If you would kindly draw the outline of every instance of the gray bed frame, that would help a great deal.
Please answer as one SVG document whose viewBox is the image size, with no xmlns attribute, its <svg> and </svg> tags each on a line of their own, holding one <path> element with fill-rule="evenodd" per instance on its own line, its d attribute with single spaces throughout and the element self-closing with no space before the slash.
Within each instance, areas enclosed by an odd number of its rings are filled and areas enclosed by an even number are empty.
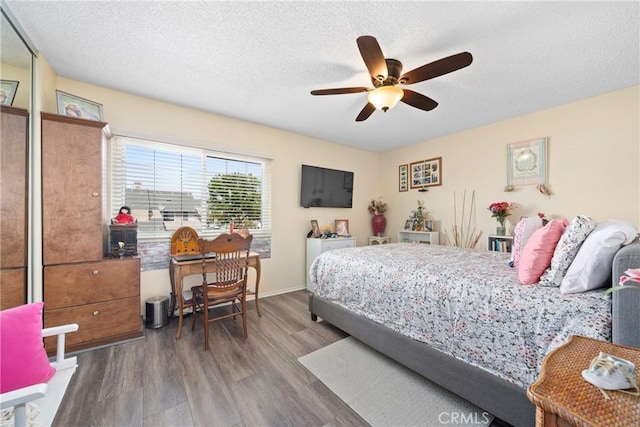
<svg viewBox="0 0 640 427">
<path fill-rule="evenodd" d="M 518 427 L 535 425 L 535 406 L 528 400 L 525 389 L 433 348 L 426 344 L 407 337 L 382 325 L 352 312 L 325 299 L 309 294 L 309 310 L 314 321 L 319 317 L 368 345 L 481 408 L 503 421 Z M 640 291 L 632 290 L 624 290 L 613 293 L 612 313 L 613 343 L 640 348 L 640 316 L 637 311 L 640 306 Z M 622 248 L 615 256 L 612 268 L 612 283 L 616 285 L 620 277 L 628 268 L 640 268 L 640 244 L 637 239 L 633 243 Z"/>
</svg>

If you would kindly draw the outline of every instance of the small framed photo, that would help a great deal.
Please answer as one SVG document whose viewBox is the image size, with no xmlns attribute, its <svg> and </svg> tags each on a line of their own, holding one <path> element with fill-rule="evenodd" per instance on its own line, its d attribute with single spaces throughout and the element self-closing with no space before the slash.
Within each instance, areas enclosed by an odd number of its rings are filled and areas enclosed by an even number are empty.
<svg viewBox="0 0 640 427">
<path fill-rule="evenodd" d="M 349 221 L 345 219 L 336 219 L 335 222 L 335 231 L 338 236 L 348 236 L 349 234 Z"/>
<path fill-rule="evenodd" d="M 408 167 L 407 163 L 399 166 L 399 192 L 403 192 L 408 191 L 409 187 L 409 182 Z"/>
<path fill-rule="evenodd" d="M 507 145 L 508 173 L 508 185 L 512 186 L 536 184 L 546 184 L 546 153 L 547 137 L 535 139 L 511 144 Z"/>
<path fill-rule="evenodd" d="M 103 106 L 101 104 L 60 91 L 56 89 L 57 106 L 58 114 L 92 120 L 101 121 L 103 120 Z"/>
<path fill-rule="evenodd" d="M 413 226 L 414 224 L 413 220 L 406 220 L 404 227 L 404 230 L 409 230 L 409 231 L 413 230 Z"/>
<path fill-rule="evenodd" d="M 317 220 L 311 220 L 312 231 L 312 235 L 314 238 L 318 238 L 321 237 L 321 234 L 318 222 Z"/>
<path fill-rule="evenodd" d="M 438 186 L 442 185 L 442 157 L 438 157 L 415 162 L 410 164 L 410 188 L 413 189 L 434 186 Z"/>
<path fill-rule="evenodd" d="M 19 83 L 19 81 L 7 80 L 0 80 L 0 104 L 7 105 L 11 106 L 13 104 Z"/>
<path fill-rule="evenodd" d="M 431 220 L 425 220 L 424 223 L 424 227 L 425 231 L 431 232 L 434 231 L 433 228 L 433 221 Z"/>
</svg>

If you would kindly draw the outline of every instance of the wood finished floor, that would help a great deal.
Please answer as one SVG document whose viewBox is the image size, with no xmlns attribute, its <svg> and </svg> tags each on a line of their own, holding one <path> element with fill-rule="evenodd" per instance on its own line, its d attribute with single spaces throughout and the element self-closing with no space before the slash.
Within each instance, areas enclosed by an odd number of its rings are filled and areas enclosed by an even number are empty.
<svg viewBox="0 0 640 427">
<path fill-rule="evenodd" d="M 242 339 L 242 321 L 227 319 L 210 325 L 210 350 L 205 352 L 202 324 L 196 324 L 196 331 L 190 332 L 191 318 L 186 318 L 182 339 L 176 340 L 177 321 L 173 318 L 167 327 L 155 330 L 146 329 L 144 339 L 90 351 L 78 354 L 79 364 L 53 426 L 324 426 L 368 426 L 366 422 L 303 367 L 296 359 L 343 338 L 346 334 L 328 324 L 311 322 L 307 307 L 307 291 L 298 291 L 259 300 L 263 317 L 258 317 L 250 301 L 248 317 L 249 339 Z"/>
<path fill-rule="evenodd" d="M 369 426 L 366 422 L 301 365 L 297 358 L 344 338 L 346 334 L 326 323 L 311 322 L 307 307 L 308 291 L 298 291 L 260 299 L 262 318 L 258 317 L 250 301 L 248 316 L 248 339 L 242 339 L 242 321 L 227 319 L 210 324 L 210 351 L 204 351 L 204 336 L 201 324 L 197 323 L 195 332 L 190 331 L 191 317 L 186 318 L 182 338 L 176 341 L 177 319 L 172 319 L 167 327 L 155 330 L 146 329 L 144 339 L 89 351 L 78 354 L 79 364 L 54 422 L 54 427 L 91 426 L 212 426 L 220 427 L 287 426 Z M 511 427 L 496 418 L 491 427 Z"/>
</svg>

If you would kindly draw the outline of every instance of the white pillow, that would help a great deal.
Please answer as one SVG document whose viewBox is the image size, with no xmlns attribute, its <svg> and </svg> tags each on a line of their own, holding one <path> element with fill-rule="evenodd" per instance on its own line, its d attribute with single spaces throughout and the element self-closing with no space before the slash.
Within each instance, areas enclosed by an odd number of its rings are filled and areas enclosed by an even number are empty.
<svg viewBox="0 0 640 427">
<path fill-rule="evenodd" d="M 612 263 L 615 254 L 621 246 L 631 243 L 637 237 L 637 231 L 633 225 L 622 221 L 608 220 L 598 224 L 585 240 L 563 279 L 560 285 L 560 292 L 564 294 L 577 293 L 599 288 L 605 285 L 611 274 Z"/>
<path fill-rule="evenodd" d="M 524 217 L 520 219 L 514 231 L 514 238 L 512 244 L 512 251 L 509 265 L 512 267 L 518 267 L 521 253 L 530 237 L 537 229 L 542 228 L 542 219 L 537 216 L 532 217 Z"/>
</svg>

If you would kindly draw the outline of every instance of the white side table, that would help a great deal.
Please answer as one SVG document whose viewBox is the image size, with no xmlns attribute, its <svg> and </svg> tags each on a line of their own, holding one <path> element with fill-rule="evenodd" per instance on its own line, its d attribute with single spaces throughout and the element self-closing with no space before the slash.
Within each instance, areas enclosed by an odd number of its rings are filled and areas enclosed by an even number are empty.
<svg viewBox="0 0 640 427">
<path fill-rule="evenodd" d="M 422 243 L 426 243 L 435 245 L 439 245 L 439 232 L 435 231 L 429 232 L 423 232 L 407 230 L 399 230 L 397 234 L 398 242 Z"/>
<path fill-rule="evenodd" d="M 373 236 L 369 236 L 368 239 L 368 245 L 378 245 L 391 243 L 391 237 L 387 236 L 381 237 Z"/>
</svg>

